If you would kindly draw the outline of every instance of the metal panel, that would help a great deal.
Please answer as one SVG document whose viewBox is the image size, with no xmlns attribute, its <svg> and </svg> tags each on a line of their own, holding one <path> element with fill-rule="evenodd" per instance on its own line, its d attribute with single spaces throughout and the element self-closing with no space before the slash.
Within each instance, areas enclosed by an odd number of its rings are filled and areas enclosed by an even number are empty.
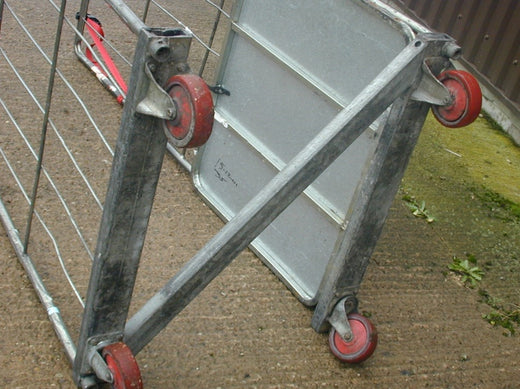
<svg viewBox="0 0 520 389">
<path fill-rule="evenodd" d="M 216 102 L 217 123 L 208 144 L 199 155 L 194 171 L 196 187 L 225 219 L 230 219 L 315 136 L 341 109 L 349 104 L 363 89 L 405 46 L 411 35 L 409 31 L 360 2 L 315 1 L 281 2 L 272 0 L 262 2 L 244 1 L 239 9 L 218 83 L 230 91 L 232 96 L 219 96 Z M 376 122 L 360 136 L 337 161 L 321 174 L 313 184 L 254 241 L 253 248 L 305 303 L 310 305 L 315 302 L 328 260 L 331 256 L 339 235 L 349 220 L 349 207 L 378 142 L 378 130 Z"/>
<path fill-rule="evenodd" d="M 454 0 L 450 1 L 438 0 L 399 0 L 396 2 L 407 7 L 419 18 L 435 30 L 445 32 L 454 37 L 464 49 L 464 58 L 468 61 L 484 76 L 508 98 L 519 107 L 520 99 L 520 2 L 516 0 L 496 0 L 490 1 L 468 0 Z"/>
</svg>

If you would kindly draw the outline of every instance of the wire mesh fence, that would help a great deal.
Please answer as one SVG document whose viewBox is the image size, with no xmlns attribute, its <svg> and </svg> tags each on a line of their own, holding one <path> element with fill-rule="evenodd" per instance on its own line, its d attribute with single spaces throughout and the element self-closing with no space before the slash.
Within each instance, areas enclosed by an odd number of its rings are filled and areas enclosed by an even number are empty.
<svg viewBox="0 0 520 389">
<path fill-rule="evenodd" d="M 2 130 L 0 134 L 0 196 L 2 200 L 2 218 L 20 258 L 26 267 L 49 316 L 66 347 L 68 357 L 72 361 L 76 352 L 74 344 L 78 334 L 96 243 L 122 109 L 94 78 L 106 78 L 112 86 L 117 84 L 88 32 L 78 20 L 81 8 L 88 8 L 88 14 L 98 18 L 103 27 L 103 44 L 124 79 L 128 80 L 137 38 L 121 21 L 108 4 L 96 2 L 61 1 L 2 1 L 0 63 L 0 104 L 2 108 Z M 210 79 L 215 69 L 224 32 L 223 23 L 229 22 L 229 4 L 202 1 L 196 4 L 182 2 L 127 2 L 134 12 L 153 25 L 185 28 L 194 35 L 189 60 L 192 70 Z M 77 60 L 86 54 L 97 63 L 98 68 L 92 73 Z M 179 153 L 172 147 L 171 152 Z"/>
</svg>

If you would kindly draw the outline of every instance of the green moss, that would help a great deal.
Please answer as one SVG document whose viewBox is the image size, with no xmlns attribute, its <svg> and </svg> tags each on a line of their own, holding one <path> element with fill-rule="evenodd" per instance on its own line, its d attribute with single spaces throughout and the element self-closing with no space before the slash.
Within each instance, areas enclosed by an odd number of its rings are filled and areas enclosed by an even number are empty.
<svg viewBox="0 0 520 389">
<path fill-rule="evenodd" d="M 484 186 L 494 192 L 499 193 L 505 198 L 516 204 L 520 204 L 520 148 L 503 132 L 499 130 L 484 118 L 480 118 L 471 125 L 460 129 L 448 129 L 437 123 L 433 117 L 428 117 L 421 136 L 423 143 L 418 152 L 425 154 L 425 163 L 436 163 L 439 169 L 448 171 L 448 175 L 452 173 L 458 174 L 467 181 L 471 181 L 480 186 Z M 435 159 L 430 158 L 435 155 Z"/>
<path fill-rule="evenodd" d="M 486 275 L 478 283 L 479 288 L 486 290 L 487 297 L 482 300 L 491 308 L 485 319 L 492 324 L 505 328 L 510 335 L 518 331 L 518 320 L 520 301 L 520 198 L 520 147 L 516 146 L 508 136 L 499 130 L 497 126 L 482 117 L 469 126 L 459 129 L 449 129 L 442 126 L 430 115 L 426 122 L 403 180 L 401 195 L 405 204 L 419 198 L 435 216 L 436 222 L 431 225 L 432 232 L 442 236 L 446 259 L 445 269 L 451 264 L 450 258 L 464 258 L 458 264 L 471 272 L 475 266 L 473 259 L 478 257 Z"/>
<path fill-rule="evenodd" d="M 520 220 L 520 205 L 508 199 L 502 195 L 485 187 L 478 189 L 474 189 L 474 193 L 482 202 L 489 210 L 497 214 L 499 218 L 512 221 L 516 219 Z"/>
</svg>

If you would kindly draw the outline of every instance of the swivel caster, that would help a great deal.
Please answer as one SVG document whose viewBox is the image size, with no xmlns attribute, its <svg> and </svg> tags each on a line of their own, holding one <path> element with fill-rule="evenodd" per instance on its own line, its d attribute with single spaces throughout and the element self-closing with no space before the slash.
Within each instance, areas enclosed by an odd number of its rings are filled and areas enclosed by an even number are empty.
<svg viewBox="0 0 520 389">
<path fill-rule="evenodd" d="M 346 316 L 351 329 L 351 336 L 346 339 L 339 334 L 334 327 L 330 330 L 329 339 L 329 346 L 334 356 L 342 362 L 354 364 L 362 362 L 369 358 L 375 350 L 377 345 L 377 331 L 369 319 L 357 313 L 351 313 Z"/>
<path fill-rule="evenodd" d="M 196 75 L 192 74 L 181 74 L 173 76 L 169 79 L 164 89 L 170 96 L 175 104 L 177 110 L 175 119 L 171 120 L 164 120 L 164 129 L 169 141 L 173 146 L 183 148 L 189 148 L 198 147 L 204 144 L 208 139 L 212 131 L 214 114 L 213 103 L 211 92 L 203 79 Z"/>
<path fill-rule="evenodd" d="M 440 74 L 438 79 L 449 91 L 452 96 L 452 104 L 445 106 L 432 106 L 432 111 L 436 119 L 443 125 L 450 128 L 459 128 L 470 124 L 477 118 L 480 112 L 482 103 L 482 95 L 480 87 L 477 80 L 468 72 L 457 70 L 449 70 Z"/>
<path fill-rule="evenodd" d="M 372 355 L 377 345 L 378 338 L 376 329 L 369 319 L 357 313 L 357 299 L 353 296 L 348 296 L 337 303 L 328 320 L 331 324 L 331 328 L 329 336 L 329 344 L 332 354 L 342 362 L 353 364 L 363 362 Z"/>
<path fill-rule="evenodd" d="M 112 389 L 142 389 L 143 385 L 140 371 L 134 356 L 128 346 L 122 342 L 118 342 L 107 346 L 103 349 L 102 354 L 111 373 L 113 378 L 112 385 Z"/>
</svg>

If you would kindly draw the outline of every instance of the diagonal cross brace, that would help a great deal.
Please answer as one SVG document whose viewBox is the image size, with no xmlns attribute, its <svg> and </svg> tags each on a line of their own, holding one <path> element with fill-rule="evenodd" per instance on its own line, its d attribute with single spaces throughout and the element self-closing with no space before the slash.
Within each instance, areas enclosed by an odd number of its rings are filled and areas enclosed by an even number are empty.
<svg viewBox="0 0 520 389">
<path fill-rule="evenodd" d="M 355 141 L 357 137 L 399 97 L 417 87 L 422 75 L 421 64 L 426 56 L 439 51 L 449 37 L 429 34 L 418 38 L 409 44 L 360 94 L 357 99 L 344 109 L 260 192 L 232 219 L 155 295 L 129 320 L 125 328 L 124 340 L 135 355 L 148 343 L 193 299 L 245 248 L 309 185 L 345 150 Z"/>
</svg>

